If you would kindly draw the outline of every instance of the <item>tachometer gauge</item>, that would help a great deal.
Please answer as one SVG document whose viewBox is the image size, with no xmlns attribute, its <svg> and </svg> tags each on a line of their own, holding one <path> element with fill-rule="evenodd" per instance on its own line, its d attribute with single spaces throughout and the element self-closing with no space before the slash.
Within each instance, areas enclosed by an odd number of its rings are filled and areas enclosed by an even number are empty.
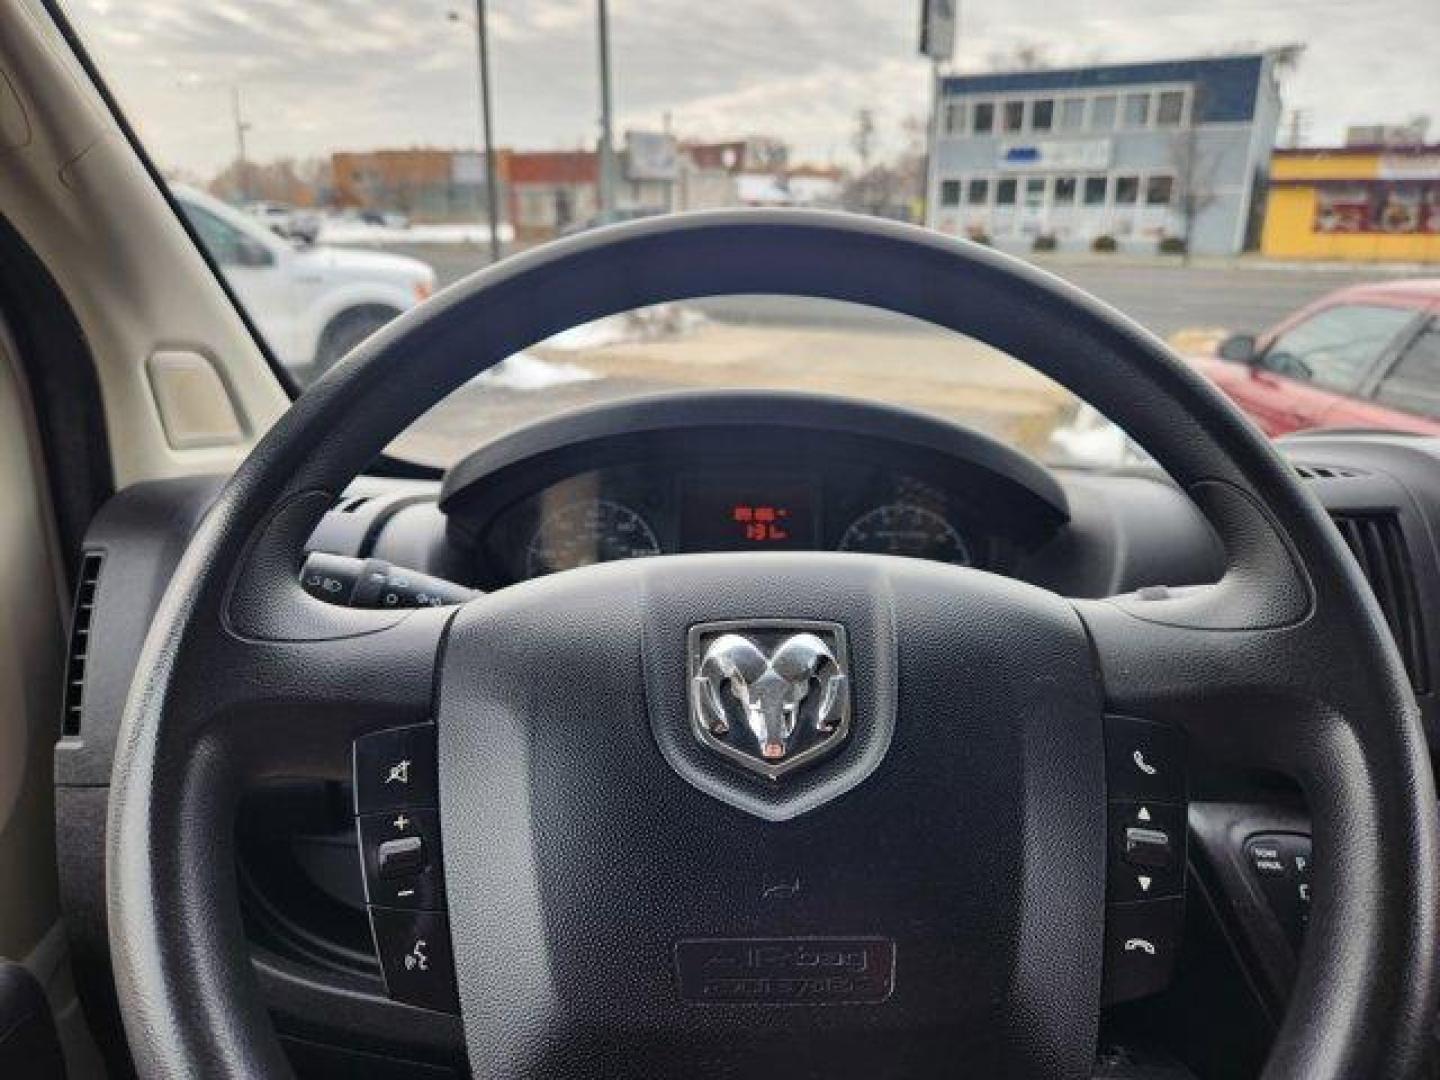
<svg viewBox="0 0 1440 1080">
<path fill-rule="evenodd" d="M 660 554 L 660 546 L 650 525 L 635 511 L 615 501 L 585 499 L 565 504 L 543 514 L 527 550 L 527 576 L 532 577 L 591 564 Z"/>
<path fill-rule="evenodd" d="M 911 503 L 895 502 L 874 508 L 852 522 L 845 531 L 838 545 L 840 551 L 908 556 L 969 566 L 971 559 L 967 546 L 956 529 L 939 513 Z"/>
</svg>

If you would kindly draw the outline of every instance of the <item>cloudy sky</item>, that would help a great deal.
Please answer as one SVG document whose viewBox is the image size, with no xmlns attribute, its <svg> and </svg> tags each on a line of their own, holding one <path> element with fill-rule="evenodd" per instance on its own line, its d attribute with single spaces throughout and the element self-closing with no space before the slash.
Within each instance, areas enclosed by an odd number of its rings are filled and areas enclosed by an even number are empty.
<svg viewBox="0 0 1440 1080">
<path fill-rule="evenodd" d="M 478 138 L 472 0 L 64 0 L 70 16 L 160 164 L 204 177 L 235 156 L 231 88 L 239 87 L 254 160 L 387 146 L 472 146 Z M 928 66 L 915 55 L 919 0 L 610 0 L 616 127 L 658 128 L 666 117 L 684 137 L 772 134 L 790 142 L 801 159 L 848 164 L 855 111 L 869 105 L 889 148 L 902 144 L 905 121 L 925 111 Z M 1038 46 L 1053 64 L 1182 56 L 1300 41 L 1308 46 L 1298 70 L 1286 77 L 1286 106 L 1304 109 L 1306 142 L 1335 142 L 1349 123 L 1398 121 L 1427 112 L 1440 128 L 1440 4 L 1429 0 L 962 0 L 956 70 L 985 70 L 1019 46 Z M 494 103 L 500 145 L 560 149 L 594 142 L 598 109 L 594 0 L 490 0 Z"/>
</svg>

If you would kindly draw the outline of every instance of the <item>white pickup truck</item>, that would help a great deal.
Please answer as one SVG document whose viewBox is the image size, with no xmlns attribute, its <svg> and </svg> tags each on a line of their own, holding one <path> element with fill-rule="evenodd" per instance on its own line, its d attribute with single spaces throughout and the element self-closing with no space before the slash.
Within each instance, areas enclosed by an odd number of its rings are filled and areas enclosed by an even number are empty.
<svg viewBox="0 0 1440 1080">
<path fill-rule="evenodd" d="M 311 381 L 369 334 L 430 295 L 435 289 L 435 271 L 419 260 L 390 254 L 313 245 L 299 246 L 279 236 L 252 217 L 196 189 L 177 184 L 170 187 L 174 197 L 279 360 L 305 382 Z"/>
</svg>

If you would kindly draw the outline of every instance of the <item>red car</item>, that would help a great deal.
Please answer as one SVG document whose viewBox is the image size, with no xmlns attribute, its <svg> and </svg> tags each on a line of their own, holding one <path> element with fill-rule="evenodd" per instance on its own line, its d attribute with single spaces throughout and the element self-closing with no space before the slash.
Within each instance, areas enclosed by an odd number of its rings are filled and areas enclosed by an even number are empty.
<svg viewBox="0 0 1440 1080">
<path fill-rule="evenodd" d="M 1221 344 L 1216 356 L 1196 358 L 1194 362 L 1272 437 L 1308 428 L 1374 428 L 1440 435 L 1440 278 L 1356 286 L 1339 290 L 1306 307 L 1264 335 L 1234 334 Z"/>
</svg>

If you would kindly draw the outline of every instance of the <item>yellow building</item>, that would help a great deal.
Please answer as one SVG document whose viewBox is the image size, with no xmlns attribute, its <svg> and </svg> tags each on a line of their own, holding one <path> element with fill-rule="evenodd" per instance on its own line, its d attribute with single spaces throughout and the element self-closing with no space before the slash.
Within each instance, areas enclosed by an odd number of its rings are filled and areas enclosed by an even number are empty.
<svg viewBox="0 0 1440 1080">
<path fill-rule="evenodd" d="M 1269 192 L 1261 244 L 1263 254 L 1273 258 L 1440 262 L 1440 145 L 1408 148 L 1352 147 L 1328 149 L 1276 150 L 1272 156 Z"/>
</svg>

